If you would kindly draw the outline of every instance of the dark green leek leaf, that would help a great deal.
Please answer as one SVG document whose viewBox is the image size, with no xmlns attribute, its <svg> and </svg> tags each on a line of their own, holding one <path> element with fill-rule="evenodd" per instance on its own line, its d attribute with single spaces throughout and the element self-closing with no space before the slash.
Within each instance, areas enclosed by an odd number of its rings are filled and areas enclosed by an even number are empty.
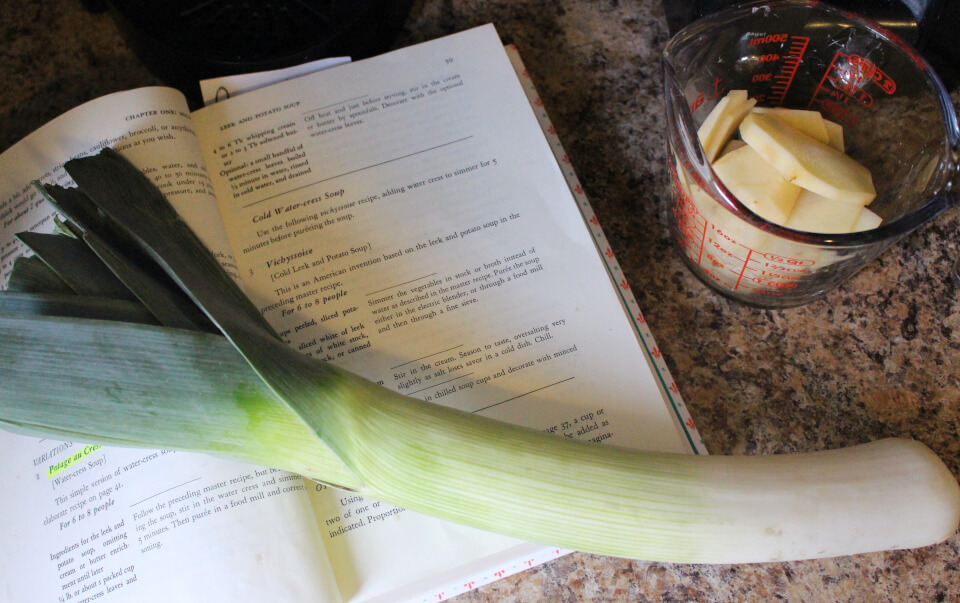
<svg viewBox="0 0 960 603">
<path fill-rule="evenodd" d="M 52 316 L 113 320 L 125 322 L 145 324 L 159 324 L 155 317 L 139 302 L 98 297 L 85 296 L 72 294 L 38 293 L 6 291 L 0 294 L 0 314 L 13 315 Z"/>
<path fill-rule="evenodd" d="M 116 225 L 106 216 L 100 212 L 85 193 L 79 189 L 48 185 L 39 187 L 42 194 L 60 211 L 68 217 L 68 224 L 81 238 L 93 253 L 93 258 L 96 263 L 106 267 L 122 284 L 129 294 L 138 299 L 163 325 L 193 330 L 216 331 L 214 327 L 203 313 L 160 267 L 148 256 Z"/>
<path fill-rule="evenodd" d="M 123 283 L 162 324 L 169 327 L 216 332 L 216 329 L 203 313 L 170 279 L 145 270 L 107 244 L 92 232 L 88 232 L 83 235 L 83 240 L 95 252 L 96 256 L 116 274 Z"/>
<path fill-rule="evenodd" d="M 322 436 L 326 437 L 323 410 L 303 383 L 323 384 L 326 379 L 334 379 L 338 369 L 300 353 L 282 341 L 259 311 L 151 181 L 116 151 L 106 148 L 98 154 L 70 160 L 63 165 L 70 176 L 98 209 L 140 246 L 141 250 L 155 259 L 207 315 L 275 392 L 297 413 Z"/>
<path fill-rule="evenodd" d="M 65 221 L 59 216 L 54 216 L 54 227 L 53 234 L 59 234 L 75 238 L 79 238 L 79 234 L 73 229 L 69 223 Z"/>
<path fill-rule="evenodd" d="M 15 261 L 7 286 L 7 290 L 21 292 L 59 293 L 64 294 L 75 294 L 68 284 L 64 281 L 39 258 L 35 256 L 20 256 Z"/>
<path fill-rule="evenodd" d="M 79 295 L 131 300 L 136 299 L 130 291 L 96 256 L 84 242 L 73 237 L 55 234 L 47 234 L 31 232 L 16 233 L 17 238 L 30 249 Z"/>
<path fill-rule="evenodd" d="M 116 232 L 116 228 L 103 216 L 85 193 L 78 188 L 69 188 L 58 185 L 35 183 L 35 188 L 66 217 L 65 226 L 80 239 L 83 232 L 92 229 L 98 232 L 100 236 L 114 241 L 119 240 L 120 235 Z"/>
</svg>

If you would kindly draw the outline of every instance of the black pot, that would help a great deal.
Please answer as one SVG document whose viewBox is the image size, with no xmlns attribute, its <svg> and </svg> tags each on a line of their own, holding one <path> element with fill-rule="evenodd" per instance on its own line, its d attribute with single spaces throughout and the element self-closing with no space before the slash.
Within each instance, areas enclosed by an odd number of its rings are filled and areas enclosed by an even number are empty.
<svg viewBox="0 0 960 603">
<path fill-rule="evenodd" d="M 237 0 L 108 0 L 110 10 L 129 43 L 151 71 L 166 83 L 183 91 L 194 106 L 199 106 L 201 102 L 198 80 L 219 76 L 282 68 L 325 57 L 346 56 L 359 59 L 381 53 L 388 49 L 402 26 L 410 8 L 411 0 L 273 0 L 259 1 Z"/>
</svg>

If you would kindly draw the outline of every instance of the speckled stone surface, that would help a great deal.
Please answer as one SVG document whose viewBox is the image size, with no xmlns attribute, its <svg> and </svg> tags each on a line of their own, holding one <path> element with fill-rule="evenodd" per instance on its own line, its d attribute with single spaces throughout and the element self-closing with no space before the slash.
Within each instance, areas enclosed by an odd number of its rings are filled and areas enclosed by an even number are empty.
<svg viewBox="0 0 960 603">
<path fill-rule="evenodd" d="M 957 476 L 960 472 L 960 294 L 949 273 L 959 256 L 960 213 L 954 209 L 910 235 L 825 299 L 797 309 L 769 311 L 736 304 L 710 291 L 685 269 L 670 241 L 664 220 L 669 198 L 664 146 L 659 54 L 669 37 L 659 1 L 545 1 L 417 0 L 397 45 L 417 42 L 487 22 L 495 23 L 504 40 L 519 48 L 710 452 L 754 454 L 832 448 L 890 436 L 914 437 L 930 446 Z M 960 536 L 927 549 L 804 562 L 722 566 L 664 564 L 573 554 L 459 597 L 462 602 L 597 601 L 947 601 L 960 599 Z M 0 151 L 43 123 L 77 104 L 106 93 L 157 82 L 125 44 L 108 15 L 87 13 L 79 0 L 32 2 L 0 1 Z"/>
</svg>

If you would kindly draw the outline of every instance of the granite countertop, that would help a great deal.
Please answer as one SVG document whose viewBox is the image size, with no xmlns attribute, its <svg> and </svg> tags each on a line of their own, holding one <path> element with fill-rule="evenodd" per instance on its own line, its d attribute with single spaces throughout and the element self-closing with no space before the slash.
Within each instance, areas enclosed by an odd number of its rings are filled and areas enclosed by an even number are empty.
<svg viewBox="0 0 960 603">
<path fill-rule="evenodd" d="M 949 273 L 959 258 L 960 213 L 954 208 L 904 239 L 840 288 L 806 307 L 774 311 L 748 307 L 725 299 L 703 286 L 683 265 L 670 240 L 664 219 L 670 198 L 665 157 L 659 54 L 669 37 L 660 3 L 654 0 L 518 2 L 473 0 L 418 0 L 396 44 L 413 43 L 488 22 L 495 23 L 505 42 L 517 44 L 710 452 L 756 454 L 834 448 L 891 436 L 911 437 L 926 443 L 960 476 L 960 294 Z M 715 566 L 653 563 L 575 553 L 460 596 L 461 601 L 702 600 L 954 600 L 960 592 L 960 535 L 926 549 L 803 562 Z M 0 51 L 0 151 L 74 105 L 110 92 L 158 82 L 125 43 L 109 15 L 88 12 L 79 0 L 27 2 L 0 1 L 0 24 L 5 46 Z"/>
</svg>

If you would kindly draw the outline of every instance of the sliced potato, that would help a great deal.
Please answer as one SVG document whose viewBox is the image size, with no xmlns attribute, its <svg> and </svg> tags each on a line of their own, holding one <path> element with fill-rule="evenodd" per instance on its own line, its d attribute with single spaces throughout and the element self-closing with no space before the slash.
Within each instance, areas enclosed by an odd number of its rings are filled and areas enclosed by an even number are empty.
<svg viewBox="0 0 960 603">
<path fill-rule="evenodd" d="M 829 144 L 830 136 L 821 114 L 817 111 L 785 108 L 781 107 L 754 107 L 750 112 L 770 114 L 781 119 L 789 125 L 803 133 L 825 144 Z"/>
<path fill-rule="evenodd" d="M 824 197 L 803 188 L 794 207 L 793 212 L 783 225 L 794 230 L 816 233 L 849 233 L 863 210 L 858 204 L 840 202 Z"/>
<path fill-rule="evenodd" d="M 726 154 L 741 147 L 746 146 L 746 143 L 739 139 L 731 139 L 726 143 L 721 151 L 720 155 L 721 157 Z"/>
<path fill-rule="evenodd" d="M 882 218 L 874 212 L 867 208 L 863 208 L 852 228 L 850 232 L 858 232 L 876 228 L 882 223 Z"/>
<path fill-rule="evenodd" d="M 828 144 L 834 148 L 841 152 L 845 152 L 844 134 L 842 125 L 825 119 L 824 118 L 823 123 L 827 131 L 829 139 Z"/>
<path fill-rule="evenodd" d="M 708 161 L 714 161 L 723 147 L 737 129 L 744 116 L 756 105 L 756 99 L 748 99 L 746 90 L 732 90 L 718 102 L 698 130 L 698 136 L 700 140 Z"/>
<path fill-rule="evenodd" d="M 745 145 L 722 156 L 714 162 L 713 169 L 725 186 L 747 207 L 762 218 L 775 223 L 782 224 L 788 219 L 801 192 L 801 188 L 785 180 L 770 162 L 765 161 L 750 145 Z"/>
<path fill-rule="evenodd" d="M 845 154 L 828 145 L 806 136 L 771 114 L 749 113 L 740 124 L 740 137 L 766 160 L 772 164 L 784 179 L 828 198 L 847 203 L 856 203 L 863 206 L 871 202 L 877 194 L 869 170 Z"/>
<path fill-rule="evenodd" d="M 877 196 L 869 170 L 845 154 L 844 130 L 841 124 L 825 119 L 818 111 L 773 107 L 756 107 L 746 90 L 732 90 L 717 103 L 697 132 L 705 153 L 719 179 L 744 205 L 766 220 L 800 231 L 834 234 L 875 228 L 882 221 L 878 215 L 864 207 Z M 683 186 L 698 209 L 708 220 L 719 219 L 718 205 L 695 184 L 683 177 Z M 738 127 L 740 138 L 734 137 Z"/>
</svg>

